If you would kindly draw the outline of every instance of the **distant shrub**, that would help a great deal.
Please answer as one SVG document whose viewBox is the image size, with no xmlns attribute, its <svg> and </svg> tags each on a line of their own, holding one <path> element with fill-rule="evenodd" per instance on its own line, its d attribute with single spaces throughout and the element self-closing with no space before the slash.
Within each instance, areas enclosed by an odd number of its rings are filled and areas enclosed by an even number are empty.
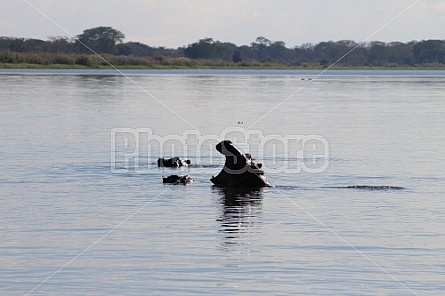
<svg viewBox="0 0 445 296">
<path fill-rule="evenodd" d="M 27 54 L 23 54 L 23 59 L 25 63 L 35 64 L 42 65 L 46 65 L 50 64 L 50 57 L 48 54 L 40 53 L 25 53 Z"/>
<path fill-rule="evenodd" d="M 51 63 L 54 64 L 62 64 L 71 65 L 75 63 L 75 60 L 73 56 L 71 55 L 61 54 L 57 54 L 52 57 Z"/>
<path fill-rule="evenodd" d="M 3 63 L 14 63 L 16 62 L 16 58 L 17 54 L 14 54 L 8 51 L 1 51 L 0 54 L 0 62 Z"/>
<path fill-rule="evenodd" d="M 82 56 L 78 56 L 75 61 L 75 64 L 80 65 L 87 66 L 85 67 L 90 67 L 92 66 L 92 62 L 90 58 L 89 57 L 85 55 L 80 55 Z"/>
</svg>

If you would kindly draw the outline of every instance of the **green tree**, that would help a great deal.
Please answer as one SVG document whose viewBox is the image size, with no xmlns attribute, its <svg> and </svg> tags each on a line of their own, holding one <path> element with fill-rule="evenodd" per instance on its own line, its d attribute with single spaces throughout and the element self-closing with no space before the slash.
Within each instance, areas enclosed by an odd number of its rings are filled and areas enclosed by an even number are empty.
<svg viewBox="0 0 445 296">
<path fill-rule="evenodd" d="M 75 44 L 71 38 L 63 37 L 49 37 L 49 51 L 52 53 L 71 53 L 75 51 L 75 47 L 74 49 Z"/>
<path fill-rule="evenodd" d="M 281 63 L 291 62 L 293 59 L 293 53 L 290 49 L 286 48 L 285 43 L 282 41 L 275 41 L 270 44 L 266 49 L 266 56 L 270 59 L 274 61 L 283 62 Z"/>
<path fill-rule="evenodd" d="M 412 47 L 411 45 L 399 42 L 392 42 L 387 45 L 388 47 L 387 54 L 389 63 L 394 64 L 402 65 L 404 64 L 408 65 L 412 64 L 413 58 Z"/>
<path fill-rule="evenodd" d="M 251 43 L 251 46 L 253 51 L 256 55 L 258 60 L 262 61 L 265 60 L 265 51 L 268 46 L 270 46 L 271 42 L 270 40 L 262 36 L 260 36 L 256 38 L 256 42 Z"/>
<path fill-rule="evenodd" d="M 415 63 L 445 63 L 445 41 L 441 40 L 427 40 L 425 41 L 421 41 L 414 45 L 413 50 L 414 59 Z"/>
<path fill-rule="evenodd" d="M 143 44 L 139 42 L 126 42 L 128 43 L 124 43 L 118 44 L 116 46 L 116 54 L 119 55 L 131 55 L 140 57 L 145 56 L 149 56 L 153 54 L 155 50 L 151 47 L 147 45 Z"/>
<path fill-rule="evenodd" d="M 76 42 L 81 52 L 88 52 L 92 50 L 97 53 L 114 53 L 115 47 L 117 43 L 121 43 L 125 37 L 123 33 L 111 27 L 101 27 L 103 26 L 84 30 L 81 35 L 76 36 Z"/>
<path fill-rule="evenodd" d="M 387 45 L 385 42 L 377 41 L 373 41 L 369 43 L 369 50 L 368 61 L 370 65 L 377 66 L 382 66 L 388 63 L 388 54 L 387 56 L 388 49 Z"/>
<path fill-rule="evenodd" d="M 189 58 L 196 59 L 201 58 L 206 59 L 211 58 L 215 58 L 216 54 L 216 49 L 214 45 L 215 43 L 213 39 L 211 38 L 203 38 L 205 39 L 200 39 L 199 41 L 192 44 L 187 47 L 184 52 L 184 55 Z"/>
<path fill-rule="evenodd" d="M 246 45 L 242 45 L 244 46 L 237 47 L 236 52 L 239 52 L 239 57 L 237 53 L 234 57 L 235 57 L 235 62 L 247 61 L 254 60 L 255 58 L 254 53 L 251 47 L 250 47 Z"/>
<path fill-rule="evenodd" d="M 184 55 L 189 58 L 196 59 L 200 58 L 203 59 L 220 59 L 232 61 L 236 47 L 236 45 L 231 43 L 225 42 L 215 41 L 211 38 L 200 39 L 197 43 L 194 43 L 188 46 L 184 51 Z"/>
<path fill-rule="evenodd" d="M 295 58 L 295 65 L 300 65 L 304 63 L 315 63 L 315 55 L 314 48 L 315 50 L 315 45 L 310 43 L 306 43 L 299 46 L 297 46 L 292 49 L 292 54 Z"/>
</svg>

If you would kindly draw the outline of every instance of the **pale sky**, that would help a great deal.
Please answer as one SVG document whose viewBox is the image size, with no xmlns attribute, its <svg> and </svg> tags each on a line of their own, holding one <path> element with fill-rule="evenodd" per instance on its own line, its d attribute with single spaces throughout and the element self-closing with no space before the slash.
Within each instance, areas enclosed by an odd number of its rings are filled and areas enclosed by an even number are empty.
<svg viewBox="0 0 445 296">
<path fill-rule="evenodd" d="M 240 45 L 248 45 L 259 36 L 263 36 L 273 41 L 284 41 L 287 47 L 299 46 L 305 43 L 317 43 L 323 41 L 353 40 L 357 42 L 361 42 L 376 32 L 368 41 L 396 41 L 407 42 L 412 40 L 445 39 L 445 0 L 273 0 L 69 0 L 0 0 L 0 36 L 46 39 L 52 36 L 65 36 L 81 34 L 84 29 L 100 26 L 110 26 L 123 32 L 126 37 L 124 42 L 137 41 L 156 47 L 161 46 L 172 48 L 188 45 L 206 37 L 225 42 L 230 42 Z M 50 20 L 37 11 L 32 5 L 48 16 Z M 416 4 L 400 15 L 395 17 L 414 3 Z"/>
</svg>

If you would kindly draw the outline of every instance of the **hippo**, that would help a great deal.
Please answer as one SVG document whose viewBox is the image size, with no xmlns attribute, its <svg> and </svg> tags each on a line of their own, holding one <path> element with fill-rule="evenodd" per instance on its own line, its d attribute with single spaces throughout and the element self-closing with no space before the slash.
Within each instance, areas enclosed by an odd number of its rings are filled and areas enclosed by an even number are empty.
<svg viewBox="0 0 445 296">
<path fill-rule="evenodd" d="M 162 176 L 163 183 L 174 184 L 186 184 L 191 183 L 192 179 L 187 175 L 182 176 L 174 175 L 167 176 L 169 177 Z"/>
<path fill-rule="evenodd" d="M 224 166 L 220 173 L 216 176 L 212 176 L 210 180 L 215 186 L 230 188 L 251 188 L 268 187 L 272 186 L 264 176 L 264 173 L 261 169 L 262 165 L 254 162 L 250 154 L 244 154 L 240 151 L 228 140 L 224 140 L 216 145 L 216 150 L 223 154 L 226 158 Z"/>
<path fill-rule="evenodd" d="M 158 167 L 173 167 L 175 168 L 184 166 L 185 167 L 191 164 L 191 161 L 187 159 L 188 160 L 184 160 L 178 157 L 175 157 L 167 159 L 163 158 L 158 158 L 157 163 Z"/>
</svg>

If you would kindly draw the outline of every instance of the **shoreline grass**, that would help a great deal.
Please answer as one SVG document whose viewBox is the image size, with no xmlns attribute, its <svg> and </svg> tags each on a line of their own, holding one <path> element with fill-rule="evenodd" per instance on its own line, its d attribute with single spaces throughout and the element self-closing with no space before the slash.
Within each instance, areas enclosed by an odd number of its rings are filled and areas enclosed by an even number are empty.
<svg viewBox="0 0 445 296">
<path fill-rule="evenodd" d="M 116 68 L 122 70 L 170 70 L 181 69 L 188 70 L 199 69 L 203 70 L 207 69 L 246 70 L 324 70 L 326 67 L 315 65 L 294 66 L 282 65 L 272 65 L 268 64 L 251 66 L 247 65 L 212 65 L 210 62 L 208 65 L 204 64 L 188 66 L 186 65 L 167 65 L 163 64 L 141 65 L 117 65 L 113 67 L 108 65 L 97 65 L 91 66 L 63 64 L 46 64 L 24 63 L 0 63 L 0 69 L 22 69 L 75 70 L 101 70 L 114 69 Z M 445 70 L 445 65 L 435 65 L 403 66 L 353 66 L 335 65 L 329 68 L 331 70 Z"/>
<path fill-rule="evenodd" d="M 63 54 L 43 52 L 33 53 L 24 53 L 5 51 L 0 51 L 0 69 L 75 69 L 79 70 L 100 69 L 145 70 L 199 69 L 226 69 L 235 70 L 240 69 L 263 70 L 323 70 L 327 68 L 329 64 L 322 65 L 313 63 L 305 63 L 297 65 L 274 62 L 261 62 L 253 60 L 249 61 L 236 62 L 218 59 L 192 59 L 181 57 L 160 56 L 160 55 L 145 57 L 127 56 L 105 55 L 99 56 L 83 54 Z M 429 64 L 407 65 L 392 64 L 378 65 L 350 65 L 340 63 L 329 67 L 329 69 L 336 70 L 445 70 L 445 64 Z"/>
</svg>

